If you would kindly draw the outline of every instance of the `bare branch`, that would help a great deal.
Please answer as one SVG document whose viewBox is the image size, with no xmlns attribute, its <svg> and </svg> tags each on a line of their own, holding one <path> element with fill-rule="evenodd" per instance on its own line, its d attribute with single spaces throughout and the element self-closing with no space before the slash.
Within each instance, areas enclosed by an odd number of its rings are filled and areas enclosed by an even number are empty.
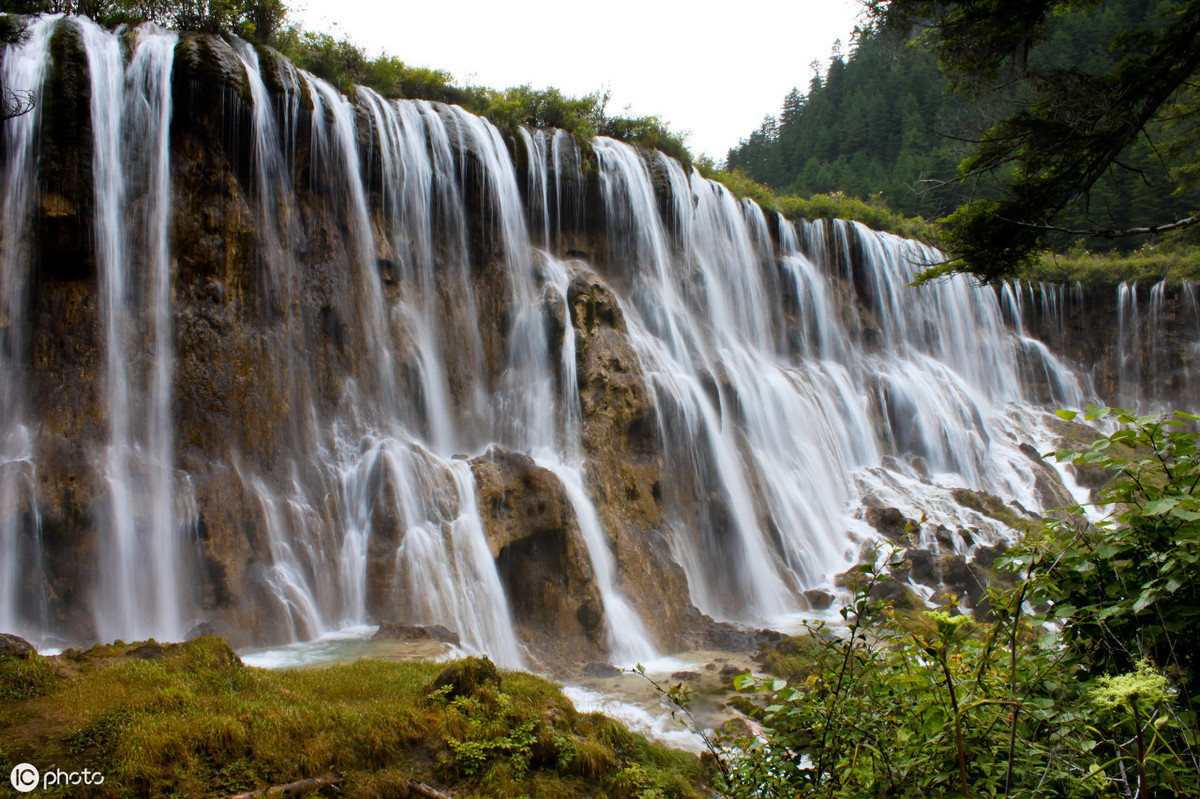
<svg viewBox="0 0 1200 799">
<path fill-rule="evenodd" d="M 1072 235 L 1111 239 L 1128 237 L 1140 235 L 1152 235 L 1182 228 L 1195 224 L 1200 223 L 1200 212 L 1185 218 L 1162 224 L 1123 229 L 1073 229 L 1047 224 L 1041 224 L 1006 218 L 995 214 L 990 215 L 1005 222 L 1029 228 L 1064 233 Z"/>
</svg>

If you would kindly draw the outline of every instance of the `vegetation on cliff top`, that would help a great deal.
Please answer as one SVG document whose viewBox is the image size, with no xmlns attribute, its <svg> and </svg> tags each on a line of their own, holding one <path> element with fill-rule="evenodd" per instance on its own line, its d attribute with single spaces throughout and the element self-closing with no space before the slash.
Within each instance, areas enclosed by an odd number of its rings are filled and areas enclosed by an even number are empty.
<svg viewBox="0 0 1200 799">
<path fill-rule="evenodd" d="M 451 74 L 443 70 L 412 66 L 386 52 L 371 59 L 362 48 L 347 39 L 303 29 L 287 21 L 288 9 L 281 0 L 2 0 L 0 13 L 63 13 L 88 15 L 104 26 L 151 21 L 182 30 L 234 35 L 274 47 L 301 67 L 326 80 L 345 92 L 352 92 L 355 85 L 367 86 L 387 98 L 422 99 L 457 104 L 508 129 L 521 125 L 532 127 L 558 127 L 573 133 L 584 145 L 598 134 L 661 151 L 690 166 L 693 160 L 682 135 L 670 131 L 657 116 L 632 117 L 614 116 L 607 114 L 607 94 L 597 92 L 581 97 L 568 97 L 555 88 L 537 89 L 527 85 L 498 90 L 484 87 L 455 85 Z"/>
<path fill-rule="evenodd" d="M 555 685 L 526 673 L 497 671 L 488 661 L 474 658 L 452 664 L 366 661 L 323 668 L 271 671 L 245 666 L 220 638 L 177 644 L 114 644 L 54 657 L 0 657 L 0 762 L 101 772 L 106 780 L 91 796 L 221 796 L 330 774 L 339 779 L 340 796 L 409 796 L 412 781 L 434 785 L 458 797 L 699 796 L 700 763 L 696 757 L 652 743 L 603 715 L 579 713 Z"/>
<path fill-rule="evenodd" d="M 907 236 L 927 238 L 927 225 L 889 210 L 877 197 L 866 202 L 832 189 L 806 197 L 779 195 L 741 170 L 722 170 L 706 159 L 694 159 L 681 134 L 673 132 L 656 116 L 630 117 L 609 115 L 607 93 L 597 92 L 580 97 L 567 96 L 555 88 L 537 89 L 527 85 L 498 90 L 479 86 L 459 86 L 447 71 L 410 65 L 386 52 L 373 58 L 350 40 L 288 24 L 286 7 L 281 0 L 33 0 L 0 0 L 0 13 L 76 13 L 86 15 L 107 26 L 152 21 L 175 28 L 233 35 L 273 47 L 299 66 L 349 93 L 355 85 L 367 86 L 384 97 L 418 99 L 457 104 L 511 132 L 515 127 L 560 128 L 573 134 L 585 147 L 593 136 L 606 136 L 665 153 L 687 166 L 696 165 L 705 176 L 721 182 L 738 197 L 751 197 L 768 211 L 776 211 L 791 219 L 845 218 L 861 222 L 873 228 Z"/>
<path fill-rule="evenodd" d="M 924 0 L 870 0 L 871 23 L 858 33 L 849 58 L 836 47 L 824 76 L 817 62 L 806 93 L 798 89 L 789 94 L 778 117 L 768 116 L 761 127 L 729 153 L 728 164 L 781 191 L 803 194 L 838 191 L 864 199 L 877 196 L 898 212 L 941 220 L 936 241 L 954 259 L 944 271 L 968 271 L 989 280 L 1038 269 L 1039 253 L 1046 250 L 1130 251 L 1147 238 L 1159 244 L 1166 229 L 1197 222 L 1198 131 L 1195 80 L 1200 54 L 1195 33 L 1200 22 L 1200 3 L 1189 1 L 1114 0 L 1110 2 L 928 2 Z M 1102 259 L 1088 268 L 1095 275 L 1115 265 Z"/>
</svg>

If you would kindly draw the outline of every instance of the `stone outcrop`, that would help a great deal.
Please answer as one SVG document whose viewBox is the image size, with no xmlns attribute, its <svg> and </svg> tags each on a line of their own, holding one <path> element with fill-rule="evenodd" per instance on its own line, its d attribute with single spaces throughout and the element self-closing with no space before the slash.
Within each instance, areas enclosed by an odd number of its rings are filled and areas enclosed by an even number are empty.
<svg viewBox="0 0 1200 799">
<path fill-rule="evenodd" d="M 589 555 L 566 491 L 554 473 L 537 465 L 531 457 L 492 446 L 487 453 L 470 462 L 477 486 L 477 499 L 491 551 L 510 600 L 510 609 L 522 638 L 556 662 L 585 659 L 596 660 L 606 653 L 606 623 L 603 603 L 591 567 Z"/>
</svg>

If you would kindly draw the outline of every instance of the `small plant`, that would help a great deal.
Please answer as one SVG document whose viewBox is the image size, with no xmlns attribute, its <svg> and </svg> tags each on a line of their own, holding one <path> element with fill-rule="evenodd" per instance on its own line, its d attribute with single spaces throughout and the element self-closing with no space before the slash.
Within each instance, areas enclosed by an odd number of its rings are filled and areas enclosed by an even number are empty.
<svg viewBox="0 0 1200 799">
<path fill-rule="evenodd" d="M 1084 415 L 1091 422 L 1112 415 L 1120 428 L 1083 450 L 1060 450 L 1058 459 L 1103 467 L 1114 476 L 1098 498 L 1110 516 L 1093 525 L 1080 507 L 1068 509 L 1032 527 L 997 565 L 1023 577 L 1014 588 L 988 590 L 991 612 L 986 620 L 963 616 L 952 606 L 905 615 L 870 595 L 884 567 L 864 566 L 842 630 L 811 624 L 812 653 L 807 675 L 794 684 L 742 675 L 735 684 L 756 694 L 766 741 L 745 744 L 729 770 L 728 792 L 735 797 L 998 796 L 1025 797 L 1176 797 L 1200 795 L 1200 750 L 1197 746 L 1194 679 L 1197 665 L 1195 629 L 1200 628 L 1200 499 L 1192 495 L 1200 479 L 1195 415 L 1140 416 L 1093 406 Z"/>
</svg>

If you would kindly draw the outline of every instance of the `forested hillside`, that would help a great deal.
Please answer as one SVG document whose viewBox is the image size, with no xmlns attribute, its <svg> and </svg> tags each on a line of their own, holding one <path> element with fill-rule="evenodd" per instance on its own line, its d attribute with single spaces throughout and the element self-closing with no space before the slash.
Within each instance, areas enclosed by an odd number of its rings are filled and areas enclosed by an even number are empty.
<svg viewBox="0 0 1200 799">
<path fill-rule="evenodd" d="M 1017 87 L 969 100 L 951 90 L 934 56 L 914 45 L 915 35 L 905 37 L 873 28 L 860 32 L 848 57 L 836 46 L 824 74 L 815 61 L 807 90 L 794 89 L 785 99 L 779 116 L 767 116 L 760 128 L 728 153 L 727 166 L 782 192 L 803 196 L 840 191 L 863 200 L 879 194 L 893 211 L 930 218 L 944 217 L 973 195 L 990 191 L 988 186 L 955 179 L 957 167 L 983 131 L 1025 99 Z M 1172 217 L 1191 211 L 1187 198 L 1176 196 L 1178 168 L 1186 159 L 1167 160 L 1162 145 L 1171 135 L 1169 119 L 1158 122 L 1089 193 L 1090 213 L 1113 227 L 1128 227 L 1138 219 Z M 1038 68 L 1071 68 L 1096 75 L 1110 68 L 1113 60 L 1110 44 L 1116 35 L 1131 36 L 1159 25 L 1158 4 L 1149 0 L 1113 0 L 1083 13 L 1058 16 L 1027 58 Z"/>
</svg>

